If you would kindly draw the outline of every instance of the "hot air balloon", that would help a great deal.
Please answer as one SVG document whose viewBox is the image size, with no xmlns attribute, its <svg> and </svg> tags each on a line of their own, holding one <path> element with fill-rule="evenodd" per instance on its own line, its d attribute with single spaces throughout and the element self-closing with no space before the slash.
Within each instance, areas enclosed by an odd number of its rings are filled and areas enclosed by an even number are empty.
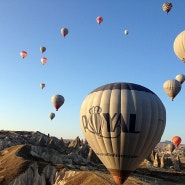
<svg viewBox="0 0 185 185">
<path fill-rule="evenodd" d="M 159 142 L 165 128 L 166 120 L 166 111 L 164 105 L 155 93 L 143 86 L 131 83 L 111 83 L 97 88 L 88 94 L 83 101 L 80 110 L 80 120 L 82 132 L 93 150 L 108 170 L 109 170 L 117 184 L 122 184 L 137 167 L 151 152 Z"/>
<path fill-rule="evenodd" d="M 100 16 L 99 15 L 96 19 L 97 23 L 100 24 L 103 22 L 103 18 Z"/>
<path fill-rule="evenodd" d="M 54 95 L 53 95 L 51 99 L 51 101 L 56 110 L 57 112 L 58 110 L 63 104 L 65 100 L 63 96 L 58 94 Z"/>
<path fill-rule="evenodd" d="M 61 30 L 61 34 L 62 34 L 64 38 L 69 32 L 67 28 L 62 28 Z"/>
<path fill-rule="evenodd" d="M 183 62 L 185 62 L 185 30 L 183 31 L 177 35 L 174 41 L 173 46 L 174 52 L 179 59 Z"/>
<path fill-rule="evenodd" d="M 165 81 L 164 85 L 163 83 L 163 89 L 165 92 L 172 100 L 173 102 L 173 100 L 180 91 L 181 89 L 181 83 L 178 81 L 174 79 L 170 80 Z"/>
<path fill-rule="evenodd" d="M 165 2 L 162 6 L 163 11 L 167 13 L 168 15 L 168 13 L 172 8 L 172 3 L 170 2 Z"/>
<path fill-rule="evenodd" d="M 124 34 L 127 35 L 128 35 L 129 31 L 128 33 L 128 30 L 124 30 Z"/>
<path fill-rule="evenodd" d="M 172 153 L 174 151 L 175 147 L 176 146 L 172 143 L 169 143 L 167 146 L 167 150 L 171 151 L 169 152 Z"/>
<path fill-rule="evenodd" d="M 55 113 L 51 113 L 50 112 L 49 117 L 51 120 L 55 117 Z"/>
<path fill-rule="evenodd" d="M 45 86 L 45 84 L 43 83 L 42 84 L 41 82 L 40 87 L 42 90 Z"/>
<path fill-rule="evenodd" d="M 41 60 L 41 62 L 43 65 L 47 63 L 47 58 L 46 57 L 42 57 Z"/>
<path fill-rule="evenodd" d="M 46 47 L 42 46 L 41 48 L 40 46 L 40 52 L 43 53 L 46 51 Z"/>
<path fill-rule="evenodd" d="M 181 141 L 181 137 L 177 136 L 174 136 L 172 139 L 172 141 L 176 148 L 179 146 L 182 140 Z"/>
<path fill-rule="evenodd" d="M 21 50 L 20 55 L 23 59 L 27 56 L 27 52 L 26 51 L 22 51 Z"/>
<path fill-rule="evenodd" d="M 185 80 L 185 75 L 181 74 L 179 74 L 174 78 L 182 84 Z"/>
</svg>

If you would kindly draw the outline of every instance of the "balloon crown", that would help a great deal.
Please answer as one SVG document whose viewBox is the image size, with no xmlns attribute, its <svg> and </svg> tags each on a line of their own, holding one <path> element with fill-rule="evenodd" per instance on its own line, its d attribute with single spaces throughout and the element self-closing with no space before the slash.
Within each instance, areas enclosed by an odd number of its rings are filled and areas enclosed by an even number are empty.
<svg viewBox="0 0 185 185">
<path fill-rule="evenodd" d="M 102 110 L 101 107 L 97 106 L 93 106 L 93 107 L 89 109 L 89 113 L 92 114 L 100 114 Z"/>
</svg>

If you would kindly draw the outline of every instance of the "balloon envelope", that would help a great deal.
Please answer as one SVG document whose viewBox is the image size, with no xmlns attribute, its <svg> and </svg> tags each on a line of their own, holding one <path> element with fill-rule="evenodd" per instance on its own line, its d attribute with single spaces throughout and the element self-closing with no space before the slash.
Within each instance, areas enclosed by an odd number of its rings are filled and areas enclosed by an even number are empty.
<svg viewBox="0 0 185 185">
<path fill-rule="evenodd" d="M 40 87 L 42 90 L 45 86 L 45 84 L 43 83 L 42 84 L 41 82 Z"/>
<path fill-rule="evenodd" d="M 57 112 L 58 110 L 63 104 L 65 100 L 63 96 L 58 94 L 54 95 L 53 95 L 51 99 L 51 101 L 56 110 Z"/>
<path fill-rule="evenodd" d="M 26 51 L 22 51 L 21 50 L 20 55 L 23 59 L 27 56 L 27 52 Z"/>
<path fill-rule="evenodd" d="M 181 83 L 178 81 L 174 79 L 170 80 L 165 81 L 164 85 L 163 83 L 163 89 L 168 96 L 173 100 L 180 91 L 181 89 Z"/>
<path fill-rule="evenodd" d="M 41 53 L 44 53 L 46 51 L 46 47 L 43 46 L 41 47 L 40 48 Z"/>
<path fill-rule="evenodd" d="M 51 120 L 55 117 L 55 113 L 51 113 L 50 112 L 49 117 Z"/>
<path fill-rule="evenodd" d="M 185 62 L 185 30 L 183 31 L 177 35 L 174 41 L 173 47 L 174 51 L 174 52 L 179 59 L 183 62 Z"/>
<path fill-rule="evenodd" d="M 47 58 L 46 57 L 42 57 L 41 60 L 41 62 L 43 65 L 47 63 Z"/>
<path fill-rule="evenodd" d="M 167 13 L 172 9 L 172 3 L 170 2 L 165 2 L 162 6 L 163 11 Z"/>
<path fill-rule="evenodd" d="M 177 136 L 174 136 L 172 139 L 172 141 L 176 148 L 177 147 L 180 145 L 180 144 L 182 140 L 181 141 L 181 137 Z"/>
<path fill-rule="evenodd" d="M 96 19 L 97 23 L 100 24 L 103 22 L 103 18 L 100 16 L 99 15 Z"/>
<path fill-rule="evenodd" d="M 126 35 L 128 35 L 129 31 L 128 33 L 128 30 L 125 30 L 124 33 Z"/>
<path fill-rule="evenodd" d="M 100 87 L 88 94 L 82 103 L 80 113 L 80 120 L 82 132 L 93 150 L 112 175 L 117 184 L 122 184 L 137 167 L 151 152 L 160 140 L 164 130 L 166 122 L 166 112 L 163 104 L 156 94 L 155 94 L 150 90 L 140 85 L 129 83 L 112 83 Z"/>
<path fill-rule="evenodd" d="M 62 34 L 64 38 L 69 32 L 67 28 L 62 28 L 61 30 L 61 34 Z"/>
<path fill-rule="evenodd" d="M 182 84 L 185 80 L 185 75 L 181 74 L 179 74 L 174 78 Z"/>
</svg>

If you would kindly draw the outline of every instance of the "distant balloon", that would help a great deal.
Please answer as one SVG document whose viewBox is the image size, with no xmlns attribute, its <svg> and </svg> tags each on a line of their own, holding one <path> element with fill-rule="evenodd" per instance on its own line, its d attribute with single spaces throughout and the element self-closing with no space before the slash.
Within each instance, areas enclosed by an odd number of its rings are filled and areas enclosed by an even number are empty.
<svg viewBox="0 0 185 185">
<path fill-rule="evenodd" d="M 172 139 L 172 141 L 176 148 L 177 147 L 180 145 L 180 144 L 182 140 L 181 141 L 181 137 L 177 136 L 174 136 Z"/>
<path fill-rule="evenodd" d="M 162 7 L 163 11 L 167 13 L 172 9 L 172 3 L 170 2 L 165 2 Z"/>
<path fill-rule="evenodd" d="M 54 95 L 53 95 L 51 99 L 51 101 L 56 110 L 57 112 L 58 110 L 63 104 L 65 100 L 63 96 L 58 94 Z"/>
<path fill-rule="evenodd" d="M 103 22 L 103 18 L 100 16 L 99 15 L 96 19 L 97 23 L 100 24 Z"/>
<path fill-rule="evenodd" d="M 41 82 L 40 87 L 42 90 L 45 86 L 45 84 L 43 83 L 42 84 Z"/>
<path fill-rule="evenodd" d="M 41 62 L 43 65 L 47 63 L 47 58 L 46 57 L 42 57 L 41 60 Z"/>
<path fill-rule="evenodd" d="M 174 150 L 175 148 L 175 146 L 173 143 L 169 143 L 167 146 L 167 150 L 170 151 L 171 154 Z"/>
<path fill-rule="evenodd" d="M 129 31 L 128 33 L 128 30 L 124 30 L 124 34 L 127 35 L 128 35 Z"/>
<path fill-rule="evenodd" d="M 165 128 L 166 120 L 166 111 L 164 105 L 155 93 L 145 87 L 131 83 L 111 83 L 97 88 L 88 94 L 83 101 L 80 110 L 80 120 L 82 132 L 93 150 L 108 170 L 109 170 L 117 184 L 122 184 L 137 167 L 151 152 L 159 142 Z"/>
<path fill-rule="evenodd" d="M 180 91 L 181 89 L 181 83 L 178 81 L 174 79 L 170 80 L 167 80 L 163 85 L 163 89 L 165 92 L 172 100 L 173 102 L 173 100 Z"/>
<path fill-rule="evenodd" d="M 27 56 L 27 52 L 26 51 L 22 51 L 21 50 L 20 55 L 23 59 Z"/>
<path fill-rule="evenodd" d="M 44 53 L 46 51 L 46 47 L 43 46 L 41 47 L 40 48 L 41 53 Z"/>
<path fill-rule="evenodd" d="M 174 78 L 182 84 L 185 80 L 185 75 L 181 74 L 179 74 Z"/>
<path fill-rule="evenodd" d="M 185 30 L 183 31 L 177 35 L 174 41 L 173 46 L 174 52 L 179 59 L 183 62 L 185 62 Z"/>
<path fill-rule="evenodd" d="M 51 120 L 55 117 L 55 113 L 51 113 L 50 112 L 49 117 Z"/>
<path fill-rule="evenodd" d="M 62 34 L 64 38 L 69 32 L 67 28 L 62 28 L 61 30 L 61 34 Z"/>
</svg>

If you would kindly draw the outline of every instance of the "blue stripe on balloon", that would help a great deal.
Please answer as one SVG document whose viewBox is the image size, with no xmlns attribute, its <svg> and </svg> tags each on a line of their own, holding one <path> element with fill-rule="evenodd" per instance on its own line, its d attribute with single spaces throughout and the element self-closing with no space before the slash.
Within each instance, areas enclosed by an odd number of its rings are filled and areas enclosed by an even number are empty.
<svg viewBox="0 0 185 185">
<path fill-rule="evenodd" d="M 122 90 L 124 89 L 129 90 L 133 90 L 142 91 L 154 94 L 156 94 L 147 88 L 143 86 L 136 84 L 132 83 L 118 82 L 116 83 L 112 83 L 101 86 L 92 91 L 91 93 L 105 90 L 111 90 L 118 89 Z"/>
</svg>

